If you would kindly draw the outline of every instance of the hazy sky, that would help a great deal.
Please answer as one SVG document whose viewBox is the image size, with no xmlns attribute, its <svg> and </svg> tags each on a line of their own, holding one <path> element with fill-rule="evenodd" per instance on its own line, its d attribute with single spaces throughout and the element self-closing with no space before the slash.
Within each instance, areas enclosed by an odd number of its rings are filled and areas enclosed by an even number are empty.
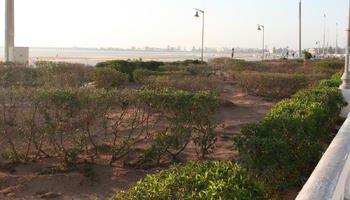
<svg viewBox="0 0 350 200">
<path fill-rule="evenodd" d="M 193 17 L 196 12 L 192 9 L 196 7 L 206 11 L 205 18 L 205 47 L 229 47 L 233 46 L 259 48 L 261 47 L 262 33 L 257 31 L 257 23 L 265 25 L 266 44 L 269 46 L 297 48 L 298 34 L 298 0 L 15 0 L 16 37 L 15 42 L 16 46 L 45 47 L 118 47 L 125 48 L 133 46 L 141 47 L 146 46 L 156 47 L 181 46 L 189 48 L 201 45 L 201 20 Z M 345 46 L 345 31 L 347 24 L 348 0 L 303 0 L 303 48 L 315 46 L 315 41 L 322 41 L 323 33 L 323 13 L 327 15 L 327 31 L 330 45 L 335 46 L 336 22 L 339 22 L 339 46 Z M 4 46 L 4 10 L 5 0 L 0 0 L 0 46 Z"/>
</svg>

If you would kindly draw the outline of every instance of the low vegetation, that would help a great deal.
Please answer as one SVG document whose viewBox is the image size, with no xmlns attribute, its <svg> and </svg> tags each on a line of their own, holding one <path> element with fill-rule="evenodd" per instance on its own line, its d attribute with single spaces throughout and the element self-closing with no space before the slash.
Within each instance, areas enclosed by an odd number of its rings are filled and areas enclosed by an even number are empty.
<svg viewBox="0 0 350 200">
<path fill-rule="evenodd" d="M 262 122 L 251 124 L 243 129 L 241 135 L 235 138 L 236 147 L 240 154 L 240 163 L 255 177 L 258 182 L 262 183 L 270 194 L 274 194 L 282 191 L 286 188 L 292 185 L 302 185 L 311 173 L 321 157 L 323 151 L 322 146 L 329 138 L 333 128 L 338 120 L 341 108 L 347 105 L 341 93 L 337 88 L 339 86 L 339 80 L 335 80 L 338 84 L 328 84 L 336 87 L 330 87 L 323 82 L 317 87 L 307 90 L 303 90 L 294 95 L 289 99 L 285 99 L 272 108 L 270 112 Z"/>
<path fill-rule="evenodd" d="M 259 200 L 263 198 L 263 192 L 259 186 L 247 178 L 245 169 L 235 164 L 219 162 L 188 162 L 182 166 L 180 165 L 172 165 L 169 169 L 160 171 L 160 172 L 154 175 L 149 175 L 144 179 L 140 181 L 127 192 L 120 192 L 109 200 L 152 200 L 195 199 L 240 199 Z"/>
<path fill-rule="evenodd" d="M 95 176 L 92 166 L 96 159 L 103 157 L 111 166 L 120 163 L 127 167 L 146 169 L 178 163 L 145 178 L 126 191 L 117 193 L 112 199 L 265 199 L 278 198 L 289 186 L 301 186 L 310 174 L 320 158 L 324 146 L 330 139 L 332 130 L 337 122 L 340 110 L 346 103 L 337 88 L 340 84 L 342 60 L 287 60 L 252 62 L 220 58 L 207 63 L 189 60 L 171 63 L 148 61 L 108 61 L 97 64 L 95 68 L 77 64 L 38 62 L 35 67 L 30 68 L 9 63 L 0 63 L 0 129 L 0 167 L 10 163 L 27 162 L 44 156 L 60 158 L 60 162 L 53 168 L 52 173 L 61 173 L 73 170 L 79 170 L 87 177 Z M 239 159 L 233 163 L 218 161 L 202 161 L 215 151 L 221 124 L 216 115 L 222 107 L 223 82 L 227 80 L 240 86 L 251 95 L 261 96 L 276 100 L 287 98 L 276 104 L 261 122 L 248 125 L 235 137 L 233 145 L 239 153 Z M 197 156 L 197 161 L 185 162 L 180 155 L 191 145 Z"/>
</svg>

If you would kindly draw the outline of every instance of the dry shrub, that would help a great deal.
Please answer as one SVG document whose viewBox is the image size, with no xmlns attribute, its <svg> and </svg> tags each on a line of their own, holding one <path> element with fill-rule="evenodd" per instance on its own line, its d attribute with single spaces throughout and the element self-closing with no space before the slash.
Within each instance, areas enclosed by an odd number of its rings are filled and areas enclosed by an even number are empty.
<svg viewBox="0 0 350 200">
<path fill-rule="evenodd" d="M 341 71 L 344 65 L 344 61 L 336 59 L 314 60 L 269 60 L 253 62 L 224 58 L 219 58 L 217 59 L 213 59 L 209 64 L 214 68 L 220 68 L 221 70 L 238 72 L 245 71 L 268 72 L 273 73 L 296 74 L 326 74 L 330 75 Z"/>
<path fill-rule="evenodd" d="M 93 67 L 86 65 L 81 64 L 63 63 L 59 63 L 40 61 L 42 62 L 35 62 L 36 66 L 35 70 L 38 72 L 39 76 L 38 81 L 37 79 L 39 85 L 46 88 L 53 87 L 63 88 L 66 87 L 72 87 L 74 88 L 83 86 L 87 82 L 91 81 L 91 76 L 93 71 Z"/>
<path fill-rule="evenodd" d="M 98 88 L 106 88 L 104 89 L 118 88 L 125 84 L 127 81 L 129 77 L 128 74 L 123 73 L 116 70 L 112 68 L 106 68 L 96 68 L 93 74 L 93 77 L 92 77 L 95 84 Z"/>
<path fill-rule="evenodd" d="M 154 89 L 163 89 L 167 88 L 175 90 L 180 90 L 192 92 L 205 91 L 209 91 L 213 92 L 220 93 L 222 89 L 221 84 L 222 86 L 222 81 L 216 77 L 210 76 L 211 77 L 191 76 L 170 75 L 168 76 L 151 76 L 144 82 L 147 87 Z"/>
<path fill-rule="evenodd" d="M 275 98 L 285 98 L 290 96 L 294 94 L 301 89 L 307 88 L 310 84 L 306 75 L 289 74 L 273 73 L 268 73 L 246 72 L 238 73 L 235 76 L 235 77 L 239 85 L 245 89 L 249 93 L 254 95 Z"/>
</svg>

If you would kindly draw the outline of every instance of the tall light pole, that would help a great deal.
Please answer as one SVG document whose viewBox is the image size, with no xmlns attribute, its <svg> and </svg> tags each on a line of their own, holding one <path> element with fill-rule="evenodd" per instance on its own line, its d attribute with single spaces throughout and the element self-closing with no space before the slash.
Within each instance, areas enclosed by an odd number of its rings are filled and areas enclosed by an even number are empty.
<svg viewBox="0 0 350 200">
<path fill-rule="evenodd" d="M 9 52 L 10 47 L 14 47 L 14 0 L 6 0 L 5 3 L 5 49 L 4 47 L 5 55 L 5 60 L 6 62 L 10 61 L 10 57 Z"/>
<path fill-rule="evenodd" d="M 301 42 L 302 44 L 301 40 L 302 34 L 301 36 L 302 23 L 302 19 L 301 21 L 302 15 L 302 10 L 301 5 L 302 7 L 301 0 L 299 0 L 299 57 L 303 56 L 302 55 L 302 51 Z"/>
<path fill-rule="evenodd" d="M 263 61 L 265 57 L 265 53 L 264 55 L 265 51 L 265 46 L 264 42 L 265 44 L 264 39 L 264 27 L 265 29 L 264 25 L 262 25 L 258 24 L 258 31 L 262 30 L 263 32 L 263 37 L 262 46 L 263 44 L 262 49 L 262 59 Z"/>
<path fill-rule="evenodd" d="M 336 41 L 335 54 L 338 54 L 338 23 L 336 23 Z"/>
<path fill-rule="evenodd" d="M 349 2 L 349 15 L 347 33 L 346 46 L 346 50 L 345 55 L 346 53 L 345 62 L 345 66 L 344 73 L 342 77 L 342 82 L 343 80 L 342 86 L 341 84 L 340 89 L 350 89 L 350 80 L 349 63 L 349 51 L 350 33 L 350 0 Z"/>
<path fill-rule="evenodd" d="M 196 12 L 195 17 L 198 18 L 199 16 L 199 12 L 201 12 L 203 16 L 202 32 L 202 47 L 201 56 L 201 60 L 203 63 L 204 59 L 204 27 L 205 23 L 204 22 L 205 12 L 202 10 L 195 8 Z"/>
<path fill-rule="evenodd" d="M 325 45 L 326 41 L 326 14 L 324 14 L 324 29 L 323 44 L 323 57 L 325 57 L 325 47 L 326 43 Z"/>
</svg>

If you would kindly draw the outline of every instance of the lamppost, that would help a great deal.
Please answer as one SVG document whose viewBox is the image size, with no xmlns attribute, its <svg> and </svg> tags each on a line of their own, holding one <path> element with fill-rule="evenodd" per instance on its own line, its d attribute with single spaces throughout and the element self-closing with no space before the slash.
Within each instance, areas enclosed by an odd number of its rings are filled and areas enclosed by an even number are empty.
<svg viewBox="0 0 350 200">
<path fill-rule="evenodd" d="M 338 54 L 338 23 L 336 23 L 336 45 L 335 54 Z"/>
<path fill-rule="evenodd" d="M 302 13 L 301 4 L 301 0 L 299 0 L 299 57 L 303 56 L 302 55 L 301 42 L 301 30 L 302 26 L 301 21 L 301 11 Z"/>
<path fill-rule="evenodd" d="M 258 31 L 261 31 L 262 29 L 263 33 L 263 37 L 262 46 L 263 44 L 262 51 L 262 60 L 264 60 L 265 54 L 264 55 L 265 51 L 264 36 L 264 27 L 265 29 L 264 25 L 262 25 L 258 24 Z"/>
<path fill-rule="evenodd" d="M 202 63 L 204 60 L 204 20 L 205 12 L 202 10 L 195 8 L 194 8 L 196 11 L 195 17 L 197 18 L 201 17 L 199 16 L 199 12 L 202 13 L 203 17 L 202 32 L 202 44 L 201 59 Z"/>
<path fill-rule="evenodd" d="M 342 82 L 343 80 L 342 86 L 341 84 L 340 89 L 350 89 L 350 83 L 349 60 L 349 51 L 350 33 L 350 0 L 349 3 L 349 17 L 347 33 L 346 50 L 345 55 L 346 53 L 345 62 L 345 68 L 344 73 L 342 77 Z"/>
<path fill-rule="evenodd" d="M 325 45 L 326 39 L 326 14 L 324 14 L 324 28 L 323 43 L 323 57 L 325 57 L 325 47 L 326 43 Z"/>
</svg>

